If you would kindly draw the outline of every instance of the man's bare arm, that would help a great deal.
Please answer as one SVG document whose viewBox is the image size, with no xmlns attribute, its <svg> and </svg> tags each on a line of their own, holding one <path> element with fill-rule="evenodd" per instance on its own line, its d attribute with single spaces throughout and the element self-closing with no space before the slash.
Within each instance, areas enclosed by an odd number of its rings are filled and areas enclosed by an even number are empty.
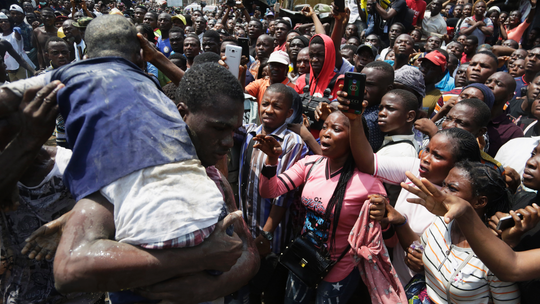
<svg viewBox="0 0 540 304">
<path fill-rule="evenodd" d="M 0 41 L 0 44 L 2 44 L 2 47 L 6 49 L 6 50 L 19 64 L 22 67 L 33 74 L 35 73 L 35 71 L 19 54 L 14 50 L 12 45 L 9 42 L 4 40 L 5 41 Z"/>
<path fill-rule="evenodd" d="M 29 89 L 24 93 L 21 128 L 19 132 L 9 144 L 5 148 L 0 146 L 0 150 L 4 149 L 0 155 L 0 167 L 3 168 L 3 174 L 0 175 L 0 200 L 5 207 L 4 202 L 11 204 L 11 195 L 15 191 L 17 183 L 34 160 L 43 145 L 51 135 L 55 125 L 55 120 L 58 112 L 58 108 L 56 104 L 56 93 L 63 85 L 58 81 L 50 84 L 41 89 L 41 87 Z M 1 89 L 0 92 L 0 107 L 12 108 L 8 111 L 16 111 L 19 107 L 22 99 L 8 89 Z"/>
<path fill-rule="evenodd" d="M 97 192 L 77 202 L 67 223 L 57 251 L 54 263 L 54 273 L 56 289 L 63 293 L 79 291 L 116 291 L 121 289 L 141 287 L 155 284 L 182 275 L 200 272 L 206 269 L 214 269 L 222 271 L 228 271 L 242 254 L 242 242 L 235 233 L 232 237 L 225 233 L 225 227 L 232 217 L 230 216 L 218 224 L 212 235 L 199 246 L 188 248 L 161 250 L 145 250 L 139 247 L 113 241 L 115 233 L 113 211 L 113 205 Z"/>
</svg>

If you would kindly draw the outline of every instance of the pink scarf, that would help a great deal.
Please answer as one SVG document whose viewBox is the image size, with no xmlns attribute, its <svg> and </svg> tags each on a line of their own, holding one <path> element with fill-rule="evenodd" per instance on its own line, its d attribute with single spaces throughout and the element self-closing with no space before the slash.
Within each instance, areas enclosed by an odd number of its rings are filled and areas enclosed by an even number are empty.
<svg viewBox="0 0 540 304">
<path fill-rule="evenodd" d="M 382 237 L 382 230 L 379 223 L 369 219 L 369 211 L 370 201 L 366 200 L 361 210 L 358 218 L 349 236 L 348 240 L 351 246 L 351 252 L 358 267 L 363 280 L 369 290 L 371 298 L 373 304 L 397 304 L 399 303 L 404 304 L 408 303 L 405 292 L 392 265 Z"/>
</svg>

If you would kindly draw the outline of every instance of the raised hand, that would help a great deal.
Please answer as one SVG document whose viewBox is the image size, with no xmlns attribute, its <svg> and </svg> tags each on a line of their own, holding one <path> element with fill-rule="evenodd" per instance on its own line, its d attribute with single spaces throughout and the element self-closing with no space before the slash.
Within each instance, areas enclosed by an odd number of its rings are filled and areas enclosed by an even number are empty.
<svg viewBox="0 0 540 304">
<path fill-rule="evenodd" d="M 408 202 L 422 205 L 432 213 L 438 216 L 444 216 L 445 223 L 449 223 L 454 219 L 464 214 L 468 209 L 468 207 L 471 208 L 470 203 L 456 196 L 448 195 L 444 194 L 425 178 L 420 179 L 414 176 L 411 172 L 407 171 L 405 175 L 419 188 L 412 187 L 405 183 L 401 183 L 402 188 L 418 196 L 418 198 L 407 198 Z"/>
<path fill-rule="evenodd" d="M 272 165 L 276 165 L 279 157 L 282 153 L 282 148 L 278 141 L 272 136 L 259 134 L 252 139 L 258 142 L 252 147 L 259 149 L 267 155 L 267 164 Z"/>
<path fill-rule="evenodd" d="M 305 6 L 301 11 L 302 14 L 307 17 L 311 18 L 313 16 L 314 12 L 313 8 L 310 6 Z"/>
</svg>

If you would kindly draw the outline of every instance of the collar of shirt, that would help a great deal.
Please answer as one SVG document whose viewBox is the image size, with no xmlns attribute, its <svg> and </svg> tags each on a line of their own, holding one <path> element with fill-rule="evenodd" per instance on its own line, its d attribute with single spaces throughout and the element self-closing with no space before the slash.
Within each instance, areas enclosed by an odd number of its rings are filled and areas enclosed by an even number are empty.
<svg viewBox="0 0 540 304">
<path fill-rule="evenodd" d="M 401 141 L 408 140 L 412 141 L 414 144 L 414 134 L 410 134 L 412 135 L 386 135 L 384 138 L 384 140 L 383 145 L 390 142 L 397 142 Z"/>
<path fill-rule="evenodd" d="M 506 113 L 502 113 L 502 114 L 497 117 L 496 117 L 490 121 L 490 124 L 495 125 L 499 125 L 504 122 L 507 118 L 507 114 Z"/>
</svg>

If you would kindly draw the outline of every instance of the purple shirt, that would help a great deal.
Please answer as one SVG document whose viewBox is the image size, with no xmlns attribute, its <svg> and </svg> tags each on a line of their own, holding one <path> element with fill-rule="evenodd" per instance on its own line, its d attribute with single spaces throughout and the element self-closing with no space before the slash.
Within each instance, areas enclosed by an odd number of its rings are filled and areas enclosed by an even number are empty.
<svg viewBox="0 0 540 304">
<path fill-rule="evenodd" d="M 518 137 L 523 137 L 524 135 L 522 130 L 510 120 L 506 113 L 504 113 L 499 116 L 491 120 L 488 125 L 489 147 L 488 154 L 494 158 L 500 147 L 511 139 Z"/>
</svg>

